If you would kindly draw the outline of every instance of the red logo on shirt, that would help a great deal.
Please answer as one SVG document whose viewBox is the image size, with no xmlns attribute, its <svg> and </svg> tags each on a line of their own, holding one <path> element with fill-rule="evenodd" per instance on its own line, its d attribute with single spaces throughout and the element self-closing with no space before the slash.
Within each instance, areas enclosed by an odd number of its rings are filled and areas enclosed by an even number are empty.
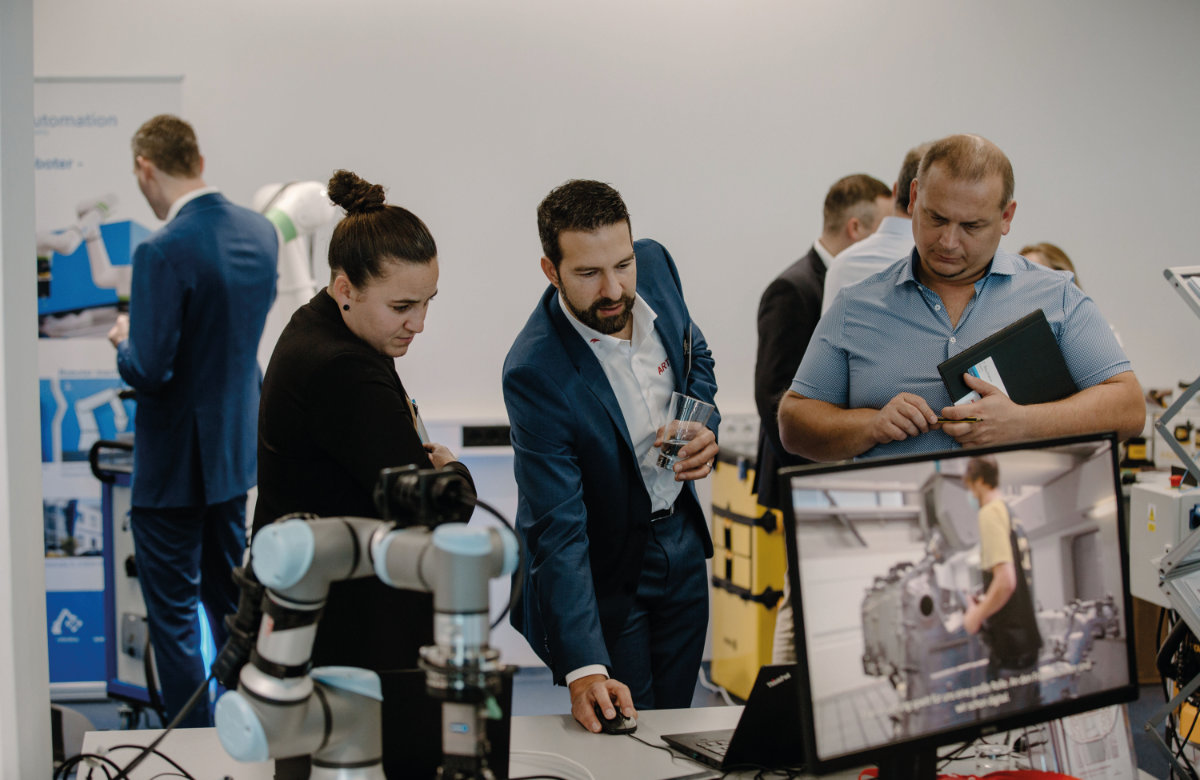
<svg viewBox="0 0 1200 780">
<path fill-rule="evenodd" d="M 669 366 L 669 359 L 663 361 L 658 368 L 658 373 L 660 376 L 666 371 Z"/>
</svg>

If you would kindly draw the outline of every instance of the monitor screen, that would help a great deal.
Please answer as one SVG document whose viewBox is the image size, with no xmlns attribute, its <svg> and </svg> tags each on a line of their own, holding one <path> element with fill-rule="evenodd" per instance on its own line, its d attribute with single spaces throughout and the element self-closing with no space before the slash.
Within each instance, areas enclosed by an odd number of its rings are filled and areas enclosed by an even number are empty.
<svg viewBox="0 0 1200 780">
<path fill-rule="evenodd" d="M 1106 434 L 1012 445 L 782 470 L 785 528 L 799 667 L 806 749 L 814 772 L 878 762 L 892 755 L 931 755 L 937 746 L 1136 698 L 1124 518 L 1114 436 Z"/>
</svg>

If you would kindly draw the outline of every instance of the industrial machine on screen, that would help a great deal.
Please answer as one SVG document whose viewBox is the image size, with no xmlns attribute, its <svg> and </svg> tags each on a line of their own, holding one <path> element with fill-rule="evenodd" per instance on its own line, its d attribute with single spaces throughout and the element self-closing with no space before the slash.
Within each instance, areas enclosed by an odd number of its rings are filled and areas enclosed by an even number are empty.
<svg viewBox="0 0 1200 780">
<path fill-rule="evenodd" d="M 869 462 L 791 472 L 793 540 L 789 552 L 800 597 L 796 634 L 804 639 L 812 738 L 818 762 L 908 745 L 943 743 L 1131 698 L 1134 678 L 1119 490 L 1111 437 L 1090 437 L 987 451 L 961 451 L 900 459 L 873 467 Z M 970 472 L 980 455 L 991 463 L 993 488 Z"/>
</svg>

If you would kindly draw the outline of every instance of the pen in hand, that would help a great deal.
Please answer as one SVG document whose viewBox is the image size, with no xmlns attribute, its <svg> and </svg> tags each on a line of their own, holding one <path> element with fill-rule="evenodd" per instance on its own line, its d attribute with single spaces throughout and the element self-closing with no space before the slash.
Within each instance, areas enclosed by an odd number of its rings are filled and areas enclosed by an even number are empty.
<svg viewBox="0 0 1200 780">
<path fill-rule="evenodd" d="M 938 423 L 973 423 L 982 422 L 982 419 L 977 417 L 969 417 L 958 419 L 953 419 L 942 417 L 938 417 L 936 421 Z"/>
</svg>

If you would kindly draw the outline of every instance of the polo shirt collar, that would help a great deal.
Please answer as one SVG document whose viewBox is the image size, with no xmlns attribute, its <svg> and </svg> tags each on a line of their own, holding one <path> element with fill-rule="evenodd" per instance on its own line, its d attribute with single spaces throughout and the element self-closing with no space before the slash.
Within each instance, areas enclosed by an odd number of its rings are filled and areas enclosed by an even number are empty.
<svg viewBox="0 0 1200 780">
<path fill-rule="evenodd" d="M 1016 271 L 1015 256 L 997 249 L 986 273 L 975 283 L 976 287 L 992 275 L 1012 276 Z M 923 286 L 915 276 L 914 269 L 919 260 L 918 250 L 915 246 L 911 251 L 909 261 L 904 264 L 896 280 L 896 287 L 909 282 Z"/>
</svg>

